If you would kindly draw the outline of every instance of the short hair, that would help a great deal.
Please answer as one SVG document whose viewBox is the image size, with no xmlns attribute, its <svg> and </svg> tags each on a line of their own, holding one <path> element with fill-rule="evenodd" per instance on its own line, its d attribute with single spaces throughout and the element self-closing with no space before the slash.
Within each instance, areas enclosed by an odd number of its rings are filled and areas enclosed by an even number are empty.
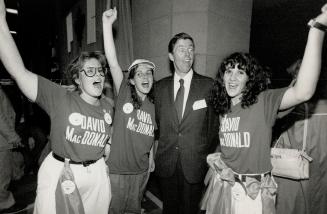
<svg viewBox="0 0 327 214">
<path fill-rule="evenodd" d="M 176 34 L 169 42 L 168 47 L 168 51 L 169 53 L 173 53 L 173 50 L 177 41 L 181 39 L 186 40 L 188 39 L 192 41 L 193 45 L 194 46 L 195 46 L 193 38 L 188 34 L 183 32 Z"/>
<path fill-rule="evenodd" d="M 99 51 L 90 51 L 88 52 L 81 52 L 81 54 L 73 60 L 71 62 L 68 66 L 66 71 L 68 76 L 73 83 L 73 84 L 77 86 L 76 82 L 75 81 L 79 76 L 79 72 L 83 69 L 84 63 L 85 65 L 86 60 L 91 59 L 93 58 L 98 60 L 103 68 L 107 66 L 107 62 L 105 57 L 103 53 Z"/>
<path fill-rule="evenodd" d="M 222 114 L 227 113 L 230 109 L 231 99 L 228 95 L 224 85 L 224 73 L 229 67 L 233 67 L 238 63 L 238 67 L 244 70 L 248 76 L 248 80 L 245 86 L 241 102 L 241 106 L 244 108 L 248 107 L 257 102 L 257 96 L 263 91 L 267 89 L 269 85 L 269 81 L 266 80 L 270 78 L 269 69 L 266 68 L 260 65 L 259 61 L 254 57 L 248 53 L 235 52 L 223 60 L 218 71 L 210 97 L 210 101 L 213 105 L 217 113 Z"/>
</svg>

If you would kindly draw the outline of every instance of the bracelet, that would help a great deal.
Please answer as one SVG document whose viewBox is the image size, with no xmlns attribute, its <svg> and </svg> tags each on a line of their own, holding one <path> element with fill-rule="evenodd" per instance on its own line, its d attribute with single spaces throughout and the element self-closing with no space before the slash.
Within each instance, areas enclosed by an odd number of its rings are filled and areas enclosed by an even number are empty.
<svg viewBox="0 0 327 214">
<path fill-rule="evenodd" d="M 308 26 L 311 27 L 318 29 L 324 32 L 327 32 L 327 26 L 323 24 L 322 24 L 314 19 L 312 19 L 308 22 Z"/>
</svg>

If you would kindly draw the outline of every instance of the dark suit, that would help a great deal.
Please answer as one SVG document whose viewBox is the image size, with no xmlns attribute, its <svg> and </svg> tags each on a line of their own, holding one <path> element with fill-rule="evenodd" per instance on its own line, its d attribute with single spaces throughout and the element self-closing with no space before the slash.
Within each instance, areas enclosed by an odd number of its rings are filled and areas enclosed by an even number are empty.
<svg viewBox="0 0 327 214">
<path fill-rule="evenodd" d="M 167 213 L 171 214 L 176 213 L 197 213 L 200 198 L 203 185 L 203 180 L 207 170 L 206 156 L 216 147 L 215 143 L 213 143 L 214 133 L 218 133 L 218 130 L 214 130 L 214 122 L 216 118 L 207 101 L 206 102 L 207 107 L 203 106 L 203 101 L 208 95 L 213 83 L 212 79 L 198 74 L 194 72 L 191 82 L 190 89 L 182 119 L 179 124 L 177 113 L 174 106 L 174 80 L 173 76 L 168 77 L 161 80 L 155 84 L 155 97 L 156 119 L 159 131 L 159 141 L 155 159 L 156 166 L 155 171 L 159 177 L 162 191 L 164 207 L 163 214 Z"/>
</svg>

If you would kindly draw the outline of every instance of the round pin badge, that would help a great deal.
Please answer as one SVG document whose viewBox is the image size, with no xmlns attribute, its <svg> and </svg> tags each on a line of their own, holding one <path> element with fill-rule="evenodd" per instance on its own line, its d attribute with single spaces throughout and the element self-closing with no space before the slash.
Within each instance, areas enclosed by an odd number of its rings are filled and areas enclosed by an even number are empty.
<svg viewBox="0 0 327 214">
<path fill-rule="evenodd" d="M 79 113 L 75 113 L 77 112 L 70 114 L 69 117 L 69 121 L 72 125 L 77 126 L 81 125 L 82 123 L 82 115 Z"/>
<path fill-rule="evenodd" d="M 133 105 L 130 103 L 125 103 L 123 107 L 123 109 L 124 113 L 129 114 L 133 111 Z"/>
<path fill-rule="evenodd" d="M 112 124 L 112 118 L 110 114 L 106 112 L 104 115 L 104 119 L 107 124 L 110 125 Z"/>
<path fill-rule="evenodd" d="M 76 187 L 73 181 L 69 180 L 66 180 L 62 182 L 61 185 L 62 189 L 65 195 L 66 194 L 71 194 L 73 191 L 74 193 L 74 191 Z"/>
</svg>

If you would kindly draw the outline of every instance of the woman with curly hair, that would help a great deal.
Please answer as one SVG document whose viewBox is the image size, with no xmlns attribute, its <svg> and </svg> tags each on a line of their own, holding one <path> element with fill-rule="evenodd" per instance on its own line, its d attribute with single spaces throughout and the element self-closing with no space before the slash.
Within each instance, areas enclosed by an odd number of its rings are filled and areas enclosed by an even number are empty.
<svg viewBox="0 0 327 214">
<path fill-rule="evenodd" d="M 268 89 L 267 72 L 254 57 L 246 53 L 235 53 L 226 58 L 221 65 L 215 81 L 211 96 L 211 101 L 216 111 L 220 116 L 219 138 L 221 151 L 208 156 L 207 160 L 210 166 L 211 180 L 203 202 L 207 213 L 233 214 L 244 213 L 250 214 L 275 213 L 275 198 L 277 186 L 271 174 L 272 166 L 270 160 L 270 148 L 272 133 L 272 129 L 279 111 L 288 109 L 309 99 L 314 93 L 320 72 L 322 45 L 327 23 L 327 4 L 322 9 L 322 13 L 312 21 L 302 64 L 298 76 L 297 81 L 293 87 L 274 89 Z"/>
<path fill-rule="evenodd" d="M 112 200 L 109 210 L 109 214 L 132 213 L 141 213 L 141 202 L 150 171 L 152 170 L 153 159 L 152 150 L 154 142 L 155 117 L 154 102 L 152 94 L 154 78 L 153 80 L 153 73 L 155 69 L 155 65 L 151 61 L 143 59 L 137 59 L 128 68 L 129 73 L 128 78 L 124 78 L 122 71 L 117 59 L 114 41 L 112 31 L 112 24 L 117 18 L 117 11 L 116 8 L 103 12 L 103 24 L 104 42 L 105 50 L 117 95 L 115 106 L 114 126 L 112 142 L 108 163 L 110 167 L 110 179 L 112 187 Z"/>
</svg>

